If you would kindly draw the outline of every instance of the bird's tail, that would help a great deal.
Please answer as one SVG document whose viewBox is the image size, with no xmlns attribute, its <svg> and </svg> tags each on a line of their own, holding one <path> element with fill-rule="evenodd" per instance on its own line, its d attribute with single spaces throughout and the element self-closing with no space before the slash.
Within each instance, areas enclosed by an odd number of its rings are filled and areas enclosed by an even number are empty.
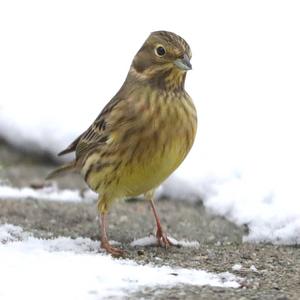
<svg viewBox="0 0 300 300">
<path fill-rule="evenodd" d="M 75 172 L 77 170 L 76 165 L 76 161 L 73 161 L 67 164 L 63 165 L 60 167 L 56 169 L 49 174 L 47 175 L 46 180 L 48 180 L 64 175 L 69 172 Z"/>
</svg>

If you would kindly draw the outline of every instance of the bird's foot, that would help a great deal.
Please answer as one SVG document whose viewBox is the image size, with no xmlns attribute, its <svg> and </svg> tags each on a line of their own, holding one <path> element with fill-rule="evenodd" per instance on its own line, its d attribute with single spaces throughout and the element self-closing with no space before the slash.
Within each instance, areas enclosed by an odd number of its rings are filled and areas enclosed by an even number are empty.
<svg viewBox="0 0 300 300">
<path fill-rule="evenodd" d="M 113 247 L 113 245 L 112 247 L 108 241 L 102 241 L 101 244 L 101 248 L 107 250 L 105 251 L 115 257 L 125 256 L 123 255 L 125 255 L 125 251 L 121 249 Z"/>
<path fill-rule="evenodd" d="M 161 228 L 158 228 L 156 233 L 157 241 L 158 239 L 158 244 L 162 247 L 166 248 L 166 250 L 169 246 L 173 246 L 174 245 L 163 231 Z"/>
</svg>

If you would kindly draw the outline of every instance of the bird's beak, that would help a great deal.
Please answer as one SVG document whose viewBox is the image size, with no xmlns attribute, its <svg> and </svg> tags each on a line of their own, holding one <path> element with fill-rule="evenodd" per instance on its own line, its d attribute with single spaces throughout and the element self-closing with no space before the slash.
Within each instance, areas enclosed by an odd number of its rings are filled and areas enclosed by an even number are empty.
<svg viewBox="0 0 300 300">
<path fill-rule="evenodd" d="M 182 70 L 187 71 L 192 69 L 192 64 L 191 66 L 190 60 L 187 54 L 184 54 L 182 58 L 179 58 L 174 61 L 174 63 L 178 68 Z"/>
</svg>

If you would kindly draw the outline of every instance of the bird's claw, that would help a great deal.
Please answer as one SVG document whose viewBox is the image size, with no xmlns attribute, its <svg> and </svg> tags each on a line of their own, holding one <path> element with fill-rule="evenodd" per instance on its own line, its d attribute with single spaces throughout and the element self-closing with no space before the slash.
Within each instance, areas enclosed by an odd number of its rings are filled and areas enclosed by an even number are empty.
<svg viewBox="0 0 300 300">
<path fill-rule="evenodd" d="M 156 235 L 158 242 L 158 244 L 162 247 L 166 248 L 166 250 L 169 246 L 173 246 L 174 245 L 167 236 L 167 235 L 164 234 L 163 231 L 158 229 Z"/>
<path fill-rule="evenodd" d="M 121 249 L 117 248 L 114 247 L 109 244 L 109 242 L 101 242 L 101 248 L 106 250 L 106 252 L 107 252 L 113 256 L 116 257 L 120 257 L 125 255 L 125 251 Z"/>
</svg>

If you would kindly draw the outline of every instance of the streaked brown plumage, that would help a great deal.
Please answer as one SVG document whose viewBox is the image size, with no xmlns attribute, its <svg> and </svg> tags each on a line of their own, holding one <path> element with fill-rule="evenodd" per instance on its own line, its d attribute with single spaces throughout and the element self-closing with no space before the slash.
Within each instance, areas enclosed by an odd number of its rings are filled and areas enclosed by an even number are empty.
<svg viewBox="0 0 300 300">
<path fill-rule="evenodd" d="M 153 202 L 153 191 L 158 186 L 177 168 L 184 159 L 192 146 L 196 132 L 197 123 L 196 110 L 190 97 L 186 92 L 184 88 L 186 73 L 191 67 L 190 63 L 191 53 L 189 45 L 180 37 L 174 33 L 163 31 L 158 31 L 152 33 L 135 56 L 126 79 L 120 90 L 105 107 L 92 125 L 75 140 L 66 150 L 62 151 L 60 155 L 75 151 L 76 159 L 72 162 L 62 167 L 50 174 L 49 179 L 67 171 L 79 171 L 91 189 L 99 193 L 98 209 L 101 216 L 101 246 L 114 255 L 120 255 L 122 251 L 111 246 L 108 242 L 106 234 L 106 217 L 109 206 L 114 200 L 144 194 L 149 199 L 154 212 L 157 224 L 157 237 L 160 244 L 166 246 L 171 243 L 163 232 Z"/>
</svg>

